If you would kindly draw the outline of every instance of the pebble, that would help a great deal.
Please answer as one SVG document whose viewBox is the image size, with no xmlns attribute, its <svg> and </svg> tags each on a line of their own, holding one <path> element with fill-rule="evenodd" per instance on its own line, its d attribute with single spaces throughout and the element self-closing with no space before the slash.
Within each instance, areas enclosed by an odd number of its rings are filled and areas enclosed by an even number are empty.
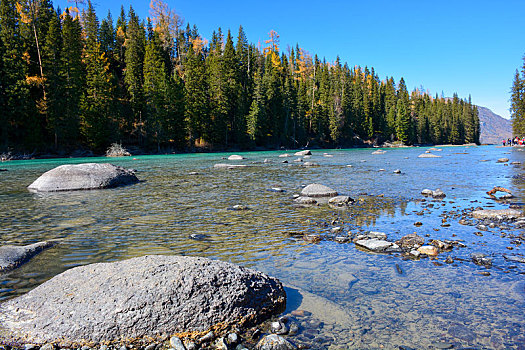
<svg viewBox="0 0 525 350">
<path fill-rule="evenodd" d="M 235 205 L 231 208 L 234 210 L 239 211 L 249 210 L 249 207 L 248 207 L 244 205 Z"/>
<path fill-rule="evenodd" d="M 238 344 L 239 340 L 239 338 L 237 334 L 235 333 L 229 333 L 227 337 L 227 340 L 228 344 L 233 345 Z"/>
<path fill-rule="evenodd" d="M 157 346 L 157 344 L 153 343 L 148 345 L 147 345 L 144 350 L 155 350 Z"/>
<path fill-rule="evenodd" d="M 290 314 L 296 317 L 304 317 L 311 316 L 312 314 L 311 312 L 304 310 L 293 310 Z"/>
<path fill-rule="evenodd" d="M 213 331 L 211 331 L 209 332 L 198 340 L 199 343 L 207 343 L 211 341 L 215 338 Z"/>
<path fill-rule="evenodd" d="M 453 347 L 453 344 L 446 342 L 439 341 L 437 342 L 433 342 L 432 345 L 434 347 L 437 349 L 449 349 Z"/>
<path fill-rule="evenodd" d="M 178 350 L 186 350 L 183 343 L 180 338 L 174 336 L 170 338 L 170 345 L 173 349 Z"/>
<path fill-rule="evenodd" d="M 396 174 L 401 174 L 401 170 L 399 169 L 397 169 L 392 172 Z"/>
</svg>

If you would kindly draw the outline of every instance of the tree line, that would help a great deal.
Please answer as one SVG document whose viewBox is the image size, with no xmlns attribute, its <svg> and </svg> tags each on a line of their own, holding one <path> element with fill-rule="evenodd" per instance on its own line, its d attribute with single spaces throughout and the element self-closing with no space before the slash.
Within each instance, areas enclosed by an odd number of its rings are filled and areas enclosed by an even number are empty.
<svg viewBox="0 0 525 350">
<path fill-rule="evenodd" d="M 208 42 L 200 35 L 196 26 L 184 25 L 180 17 L 161 0 L 152 0 L 150 18 L 141 21 L 131 6 L 127 12 L 123 7 L 115 23 L 110 13 L 100 21 L 90 1 L 82 11 L 77 8 L 55 9 L 50 0 L 1 0 L 0 9 L 0 150 L 29 150 L 64 151 L 84 147 L 100 152 L 114 141 L 152 151 L 173 150 L 272 147 L 345 147 L 369 141 L 400 141 L 406 144 L 427 143 L 479 143 L 479 122 L 477 108 L 467 99 L 440 97 L 418 89 L 409 93 L 403 78 L 396 82 L 391 76 L 381 80 L 373 68 L 347 65 L 338 58 L 333 62 L 327 62 L 297 46 L 281 51 L 278 34 L 272 30 L 264 44 L 250 44 L 241 25 L 235 40 L 229 29 L 225 34 L 219 27 Z"/>
<path fill-rule="evenodd" d="M 514 78 L 513 85 L 511 89 L 511 108 L 510 108 L 513 130 L 514 135 L 520 137 L 525 137 L 525 55 L 523 58 L 523 65 L 520 70 L 516 70 Z"/>
</svg>

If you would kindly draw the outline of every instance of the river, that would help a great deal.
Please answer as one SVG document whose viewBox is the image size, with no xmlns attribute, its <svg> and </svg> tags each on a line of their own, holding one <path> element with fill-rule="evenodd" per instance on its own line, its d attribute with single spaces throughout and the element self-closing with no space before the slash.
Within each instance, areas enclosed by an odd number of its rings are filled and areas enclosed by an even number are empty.
<svg viewBox="0 0 525 350">
<path fill-rule="evenodd" d="M 500 209 L 525 203 L 525 186 L 512 177 L 524 172 L 525 152 L 516 148 L 456 146 L 440 148 L 432 152 L 441 158 L 418 158 L 427 148 L 387 149 L 384 154 L 372 154 L 373 149 L 315 150 L 309 161 L 318 163 L 320 167 L 302 167 L 295 156 L 280 158 L 285 151 L 241 153 L 247 160 L 226 161 L 227 154 L 189 154 L 116 158 L 85 158 L 15 161 L 0 163 L 5 172 L 0 172 L 0 244 L 22 245 L 50 239 L 61 239 L 60 244 L 42 253 L 17 270 L 0 276 L 0 300 L 5 300 L 24 293 L 66 269 L 83 264 L 113 261 L 149 254 L 174 254 L 205 257 L 231 262 L 260 270 L 278 278 L 288 287 L 288 312 L 297 307 L 312 312 L 319 325 L 320 347 L 369 349 L 430 348 L 441 342 L 456 346 L 495 349 L 525 349 L 525 264 L 506 260 L 503 254 L 524 258 L 525 246 L 517 237 L 524 231 L 505 223 L 480 233 L 476 226 L 460 225 L 458 213 L 468 212 L 477 207 Z M 85 162 L 108 162 L 137 170 L 140 184 L 114 189 L 60 193 L 30 193 L 26 187 L 44 172 L 59 165 Z M 462 241 L 466 246 L 441 254 L 435 259 L 408 260 L 398 254 L 376 254 L 359 249 L 352 243 L 337 243 L 331 230 L 339 226 L 343 234 L 371 231 L 385 232 L 392 241 L 410 233 L 417 233 L 426 239 L 452 239 Z M 333 209 L 327 206 L 297 206 L 292 197 L 309 183 L 321 183 L 357 200 L 349 209 Z M 506 187 L 516 196 L 509 202 L 497 202 L 485 194 L 495 186 Z M 493 259 L 493 268 L 478 266 L 469 259 L 472 253 L 484 253 Z M 425 188 L 444 190 L 445 200 L 432 202 L 419 193 Z M 245 168 L 217 169 L 212 166 L 218 163 L 247 164 Z M 324 239 L 314 244 L 303 239 L 303 234 L 320 234 Z M 509 157 L 510 163 L 496 163 L 500 157 Z M 247 206 L 249 210 L 232 210 L 235 205 Z M 446 257 L 453 257 L 454 263 L 445 263 Z M 278 186 L 283 192 L 271 191 Z M 509 165 L 514 161 L 523 165 Z"/>
</svg>

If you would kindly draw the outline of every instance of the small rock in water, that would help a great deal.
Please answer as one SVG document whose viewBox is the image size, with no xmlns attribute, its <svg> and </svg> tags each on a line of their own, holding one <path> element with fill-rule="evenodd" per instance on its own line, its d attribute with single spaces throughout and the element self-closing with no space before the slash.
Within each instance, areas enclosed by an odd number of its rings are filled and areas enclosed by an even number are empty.
<svg viewBox="0 0 525 350">
<path fill-rule="evenodd" d="M 434 347 L 437 349 L 449 349 L 453 347 L 453 344 L 447 342 L 437 341 L 438 342 L 433 342 L 432 345 Z"/>
<path fill-rule="evenodd" d="M 342 231 L 342 227 L 338 226 L 336 227 L 335 227 L 331 229 L 331 233 L 338 233 Z"/>
<path fill-rule="evenodd" d="M 310 197 L 334 197 L 338 195 L 337 191 L 334 190 L 324 185 L 318 184 L 310 184 L 303 188 L 301 192 L 302 197 L 303 196 Z"/>
<path fill-rule="evenodd" d="M 347 206 L 353 203 L 354 203 L 354 199 L 348 196 L 341 195 L 341 196 L 332 197 L 328 202 L 330 206 L 342 207 Z"/>
<path fill-rule="evenodd" d="M 257 344 L 255 348 L 257 350 L 292 350 L 297 349 L 297 347 L 284 338 L 278 335 L 274 334 L 269 334 L 271 335 L 264 336 Z"/>
<path fill-rule="evenodd" d="M 249 207 L 248 207 L 244 205 L 235 205 L 231 208 L 234 210 L 239 211 L 249 210 Z"/>
<path fill-rule="evenodd" d="M 193 175 L 191 176 L 198 175 L 200 174 L 197 172 L 189 172 L 188 175 Z"/>
<path fill-rule="evenodd" d="M 302 150 L 304 151 L 299 151 L 294 154 L 296 156 L 303 156 L 310 155 L 312 154 L 310 150 Z"/>
<path fill-rule="evenodd" d="M 293 201 L 299 204 L 309 205 L 313 205 L 317 204 L 317 202 L 314 198 L 308 197 L 300 196 L 296 198 Z"/>
<path fill-rule="evenodd" d="M 441 156 L 433 154 L 427 151 L 427 152 L 424 153 L 419 155 L 418 158 L 441 158 Z"/>
<path fill-rule="evenodd" d="M 246 159 L 246 158 L 240 155 L 230 155 L 228 158 L 228 160 L 242 160 Z"/>
<path fill-rule="evenodd" d="M 334 238 L 334 242 L 335 241 L 339 243 L 345 243 L 349 241 L 349 237 L 343 236 L 337 236 Z"/>
<path fill-rule="evenodd" d="M 481 253 L 472 253 L 471 256 L 472 261 L 477 265 L 481 266 L 490 267 L 492 266 L 492 259 L 486 256 L 485 254 Z"/>
<path fill-rule="evenodd" d="M 385 250 L 392 245 L 392 243 L 384 240 L 374 239 L 368 239 L 364 240 L 359 240 L 354 243 L 359 246 L 375 252 L 381 252 Z"/>
<path fill-rule="evenodd" d="M 402 173 L 400 169 L 397 169 L 392 172 L 396 174 L 401 174 Z"/>
<path fill-rule="evenodd" d="M 416 248 L 416 249 L 424 244 L 424 238 L 414 233 L 413 234 L 409 234 L 404 236 L 398 241 L 396 243 L 403 248 L 408 249 Z"/>
<path fill-rule="evenodd" d="M 170 338 L 170 345 L 173 349 L 178 350 L 186 350 L 184 345 L 181 339 L 175 336 L 174 336 Z"/>
<path fill-rule="evenodd" d="M 305 162 L 300 166 L 305 167 L 318 167 L 319 165 L 318 163 L 312 162 Z"/>
<path fill-rule="evenodd" d="M 204 234 L 191 234 L 190 233 L 189 238 L 195 240 L 200 241 L 204 240 L 209 237 L 208 235 Z"/>
<path fill-rule="evenodd" d="M 208 343 L 212 341 L 215 337 L 215 336 L 212 330 L 202 337 L 198 339 L 198 341 L 200 344 L 204 343 Z"/>
<path fill-rule="evenodd" d="M 277 187 L 272 187 L 274 188 L 269 189 L 269 191 L 274 192 L 286 192 L 282 189 Z"/>
<path fill-rule="evenodd" d="M 229 333 L 226 339 L 228 345 L 234 345 L 238 344 L 239 340 L 239 338 L 237 334 L 235 333 Z"/>
<path fill-rule="evenodd" d="M 291 157 L 291 155 L 287 153 L 283 154 L 282 154 L 277 157 L 283 158 L 287 157 Z"/>
<path fill-rule="evenodd" d="M 422 246 L 417 249 L 417 251 L 423 254 L 430 256 L 437 256 L 439 252 L 438 253 L 438 249 L 434 246 L 426 245 L 427 246 Z"/>
<path fill-rule="evenodd" d="M 507 158 L 499 158 L 497 161 L 497 163 L 505 163 L 509 161 L 509 159 Z"/>
<path fill-rule="evenodd" d="M 289 330 L 288 326 L 282 322 L 278 321 L 271 323 L 271 333 L 282 335 L 287 334 Z"/>
<path fill-rule="evenodd" d="M 425 189 L 421 191 L 421 194 L 424 196 L 432 196 L 433 191 L 429 189 Z"/>
<path fill-rule="evenodd" d="M 319 235 L 315 234 L 306 234 L 308 235 L 304 235 L 303 238 L 306 241 L 312 243 L 317 243 L 321 241 L 322 239 L 323 238 Z"/>
<path fill-rule="evenodd" d="M 292 316 L 299 317 L 304 317 L 311 316 L 312 314 L 311 312 L 304 310 L 294 310 L 291 312 Z"/>
<path fill-rule="evenodd" d="M 435 198 L 442 198 L 446 197 L 446 195 L 442 190 L 438 189 L 436 189 L 436 190 L 432 192 L 432 197 Z"/>
</svg>

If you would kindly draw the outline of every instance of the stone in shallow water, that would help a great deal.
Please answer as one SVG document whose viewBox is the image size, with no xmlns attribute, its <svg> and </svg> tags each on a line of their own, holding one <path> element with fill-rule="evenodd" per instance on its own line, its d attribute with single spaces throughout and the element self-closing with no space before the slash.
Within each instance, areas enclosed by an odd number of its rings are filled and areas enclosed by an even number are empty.
<svg viewBox="0 0 525 350">
<path fill-rule="evenodd" d="M 333 197 L 329 199 L 328 203 L 333 206 L 340 207 L 351 205 L 353 202 L 354 204 L 354 199 L 348 196 L 340 195 L 342 196 L 339 196 Z"/>
<path fill-rule="evenodd" d="M 275 334 L 264 336 L 255 347 L 256 350 L 290 350 L 297 349 L 297 347 L 284 338 L 280 336 Z"/>
<path fill-rule="evenodd" d="M 494 219 L 500 217 L 504 219 L 514 219 L 518 218 L 522 216 L 522 211 L 515 209 L 503 209 L 499 210 L 495 209 L 485 209 L 481 210 L 477 210 L 472 212 L 472 216 L 477 219 Z"/>
<path fill-rule="evenodd" d="M 40 242 L 23 246 L 16 246 L 8 245 L 0 247 L 0 272 L 5 272 L 14 269 L 28 261 L 33 257 L 38 254 L 45 249 L 52 247 L 56 243 L 49 241 Z"/>
<path fill-rule="evenodd" d="M 369 239 L 365 240 L 361 240 L 355 241 L 356 245 L 360 246 L 372 251 L 376 252 L 380 252 L 384 251 L 389 247 L 393 244 L 392 243 L 384 240 L 376 239 Z"/>
<path fill-rule="evenodd" d="M 24 344 L 29 338 L 34 344 L 55 343 L 63 347 L 80 347 L 86 344 L 119 341 L 127 342 L 156 339 L 183 332 L 204 332 L 211 329 L 219 330 L 225 327 L 259 322 L 285 309 L 286 297 L 283 287 L 279 281 L 262 273 L 228 263 L 201 258 L 177 256 L 157 256 L 140 257 L 118 262 L 95 264 L 73 268 L 55 277 L 22 296 L 0 304 L 0 343 Z"/>
<path fill-rule="evenodd" d="M 441 158 L 441 156 L 430 153 L 423 153 L 418 156 L 418 158 Z"/>
<path fill-rule="evenodd" d="M 132 184 L 139 182 L 134 171 L 110 164 L 106 163 L 84 163 L 86 164 L 66 165 L 62 165 L 50 170 L 43 174 L 27 188 L 32 191 L 47 192 L 99 189 L 109 188 Z"/>
<path fill-rule="evenodd" d="M 324 185 L 320 184 L 311 184 L 307 186 L 301 191 L 301 196 L 314 197 L 334 197 L 338 195 L 337 191 L 334 190 Z"/>
<path fill-rule="evenodd" d="M 302 150 L 304 151 L 299 151 L 294 154 L 296 156 L 303 156 L 310 155 L 312 154 L 310 150 Z"/>
<path fill-rule="evenodd" d="M 228 158 L 228 160 L 242 160 L 246 159 L 246 158 L 240 155 L 230 155 Z"/>
</svg>

